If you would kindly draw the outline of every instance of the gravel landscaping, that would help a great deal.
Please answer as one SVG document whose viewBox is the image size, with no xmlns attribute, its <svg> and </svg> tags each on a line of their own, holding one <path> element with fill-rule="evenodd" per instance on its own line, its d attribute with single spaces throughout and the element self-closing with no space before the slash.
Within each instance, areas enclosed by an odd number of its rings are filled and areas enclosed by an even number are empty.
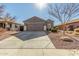
<svg viewBox="0 0 79 59">
<path fill-rule="evenodd" d="M 4 32 L 0 32 L 0 41 L 5 39 L 13 35 L 14 34 L 19 33 L 15 31 L 6 31 Z"/>
<path fill-rule="evenodd" d="M 78 41 L 74 39 L 69 37 L 71 39 L 69 40 L 64 40 L 60 39 L 62 35 L 60 34 L 62 33 L 54 33 L 50 32 L 49 34 L 48 32 L 48 35 L 54 45 L 57 49 L 79 49 L 79 41 Z"/>
</svg>

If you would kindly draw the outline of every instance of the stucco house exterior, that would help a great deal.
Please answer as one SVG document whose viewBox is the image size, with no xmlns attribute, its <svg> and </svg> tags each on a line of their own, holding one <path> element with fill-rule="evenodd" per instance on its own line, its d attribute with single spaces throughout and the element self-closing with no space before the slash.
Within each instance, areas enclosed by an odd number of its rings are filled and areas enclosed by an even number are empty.
<svg viewBox="0 0 79 59">
<path fill-rule="evenodd" d="M 79 19 L 75 19 L 65 24 L 58 25 L 58 27 L 61 31 L 64 27 L 65 30 L 74 30 L 75 28 L 79 28 Z"/>
<path fill-rule="evenodd" d="M 20 30 L 20 24 L 16 23 L 15 19 L 10 17 L 2 17 L 4 18 L 0 17 L 0 28 L 2 28 L 8 30 L 15 30 L 13 31 L 18 30 Z"/>
<path fill-rule="evenodd" d="M 24 24 L 25 28 L 24 26 L 25 30 L 30 31 L 41 31 L 45 30 L 45 32 L 48 28 L 49 29 L 53 27 L 53 21 L 49 19 L 47 20 L 45 20 L 39 17 L 35 16 L 32 17 L 24 21 L 23 20 Z"/>
</svg>

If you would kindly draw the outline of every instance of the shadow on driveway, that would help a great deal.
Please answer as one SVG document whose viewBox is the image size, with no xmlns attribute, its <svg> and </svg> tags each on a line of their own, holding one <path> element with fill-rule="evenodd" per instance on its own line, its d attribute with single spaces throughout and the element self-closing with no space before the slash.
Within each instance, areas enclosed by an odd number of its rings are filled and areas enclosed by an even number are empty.
<svg viewBox="0 0 79 59">
<path fill-rule="evenodd" d="M 20 32 L 16 34 L 14 34 L 14 36 L 22 40 L 23 41 L 32 39 L 40 37 L 47 35 L 44 31 L 23 31 L 25 32 Z"/>
</svg>

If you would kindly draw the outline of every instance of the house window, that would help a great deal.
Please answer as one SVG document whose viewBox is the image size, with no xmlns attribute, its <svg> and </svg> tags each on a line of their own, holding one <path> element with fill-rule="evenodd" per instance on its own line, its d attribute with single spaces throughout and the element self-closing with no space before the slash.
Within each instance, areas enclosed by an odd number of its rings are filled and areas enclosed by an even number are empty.
<svg viewBox="0 0 79 59">
<path fill-rule="evenodd" d="M 10 29 L 12 26 L 12 24 L 10 24 Z"/>
<path fill-rule="evenodd" d="M 5 23 L 3 27 L 4 29 L 5 27 Z"/>
<path fill-rule="evenodd" d="M 75 27 L 78 28 L 79 28 L 79 26 Z"/>
<path fill-rule="evenodd" d="M 0 23 L 0 27 L 3 27 L 3 23 Z"/>
<path fill-rule="evenodd" d="M 15 28 L 17 28 L 17 25 L 15 25 Z"/>
<path fill-rule="evenodd" d="M 68 27 L 70 31 L 74 31 L 74 27 L 75 26 L 71 25 Z"/>
</svg>

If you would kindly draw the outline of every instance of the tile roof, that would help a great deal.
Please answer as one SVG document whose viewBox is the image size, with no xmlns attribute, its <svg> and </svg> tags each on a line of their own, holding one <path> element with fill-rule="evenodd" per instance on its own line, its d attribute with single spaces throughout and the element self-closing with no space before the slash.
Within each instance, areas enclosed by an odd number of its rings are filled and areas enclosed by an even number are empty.
<svg viewBox="0 0 79 59">
<path fill-rule="evenodd" d="M 35 16 L 32 17 L 22 22 L 45 22 L 45 20 L 39 17 Z"/>
<path fill-rule="evenodd" d="M 68 22 L 64 23 L 66 24 L 69 24 L 79 22 L 79 19 L 76 19 L 72 20 Z M 56 25 L 58 26 L 65 25 L 63 24 L 59 24 L 61 25 Z"/>
<path fill-rule="evenodd" d="M 75 19 L 71 21 L 70 22 L 70 23 L 75 22 L 79 22 L 79 19 Z"/>
</svg>

